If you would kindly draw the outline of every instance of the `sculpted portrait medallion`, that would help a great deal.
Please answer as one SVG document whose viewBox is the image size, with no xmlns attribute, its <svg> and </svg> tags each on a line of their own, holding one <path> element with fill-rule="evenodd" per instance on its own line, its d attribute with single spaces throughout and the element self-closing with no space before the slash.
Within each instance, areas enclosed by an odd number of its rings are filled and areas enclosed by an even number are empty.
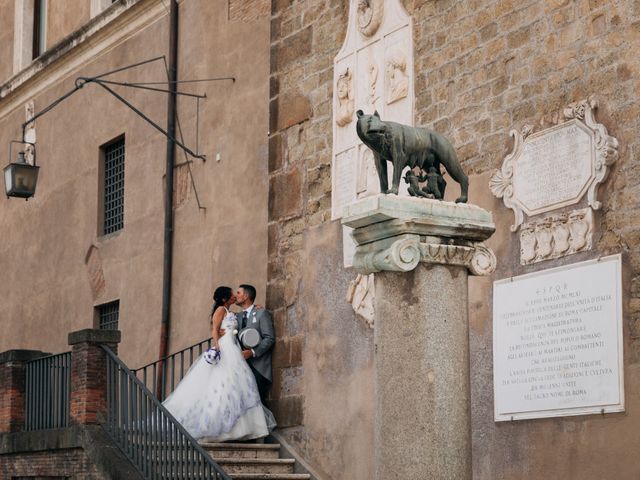
<svg viewBox="0 0 640 480">
<path fill-rule="evenodd" d="M 359 32 L 366 37 L 370 37 L 376 33 L 382 21 L 384 4 L 383 0 L 359 0 L 357 10 L 357 23 Z"/>
<path fill-rule="evenodd" d="M 336 123 L 339 127 L 343 127 L 352 121 L 354 110 L 354 104 L 352 79 L 352 75 L 349 68 L 338 77 L 336 88 L 337 96 L 336 115 Z"/>
</svg>

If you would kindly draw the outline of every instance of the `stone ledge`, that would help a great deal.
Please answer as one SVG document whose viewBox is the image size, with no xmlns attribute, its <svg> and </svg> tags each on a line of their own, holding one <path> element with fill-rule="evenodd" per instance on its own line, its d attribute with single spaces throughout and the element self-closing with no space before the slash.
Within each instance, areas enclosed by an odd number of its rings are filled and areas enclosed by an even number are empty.
<svg viewBox="0 0 640 480">
<path fill-rule="evenodd" d="M 68 337 L 68 345 L 74 345 L 80 343 L 111 344 L 116 343 L 120 343 L 121 339 L 121 332 L 118 330 L 86 329 L 70 333 Z"/>
<path fill-rule="evenodd" d="M 40 358 L 51 354 L 36 350 L 11 350 L 0 353 L 0 364 L 12 362 L 26 362 Z"/>
<path fill-rule="evenodd" d="M 65 428 L 28 432 L 23 432 L 0 434 L 0 454 L 10 454 L 30 452 L 45 451 L 56 449 L 65 449 L 81 447 L 80 427 Z"/>
<path fill-rule="evenodd" d="M 45 451 L 50 452 L 58 450 L 66 450 L 76 448 L 82 448 L 93 465 L 108 478 L 123 478 L 135 480 L 143 480 L 143 478 L 133 465 L 124 455 L 107 434 L 101 426 L 72 426 L 66 428 L 27 432 L 0 434 L 0 455 L 21 454 Z"/>
<path fill-rule="evenodd" d="M 475 205 L 411 197 L 405 197 L 389 194 L 377 194 L 379 195 L 364 198 L 344 207 L 343 213 L 342 224 L 358 230 L 367 227 L 370 234 L 360 240 L 354 237 L 360 244 L 378 240 L 402 233 L 415 233 L 405 230 L 409 226 L 415 226 L 417 234 L 443 236 L 467 239 L 477 241 L 482 241 L 490 237 L 495 232 L 495 227 L 491 213 Z M 386 222 L 396 222 L 402 231 L 397 233 L 384 233 L 386 226 L 393 225 Z M 374 230 L 383 230 L 378 233 Z"/>
</svg>

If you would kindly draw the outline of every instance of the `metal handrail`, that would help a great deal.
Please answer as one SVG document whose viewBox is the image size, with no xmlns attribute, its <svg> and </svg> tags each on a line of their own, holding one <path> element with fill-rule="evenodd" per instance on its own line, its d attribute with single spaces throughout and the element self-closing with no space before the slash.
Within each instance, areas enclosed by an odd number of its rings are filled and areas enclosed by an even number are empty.
<svg viewBox="0 0 640 480">
<path fill-rule="evenodd" d="M 201 341 L 160 359 L 138 368 L 130 371 L 152 392 L 162 401 L 173 391 L 193 363 L 195 359 L 211 346 L 212 339 L 209 337 Z"/>
<path fill-rule="evenodd" d="M 232 480 L 172 415 L 165 408 L 153 394 L 113 352 L 110 348 L 102 345 L 107 357 L 107 413 L 104 425 L 106 431 L 123 452 L 146 479 L 153 480 L 185 479 L 194 480 Z"/>
<path fill-rule="evenodd" d="M 26 363 L 25 398 L 25 431 L 31 431 L 67 427 L 69 423 L 71 370 L 71 351 L 39 358 Z"/>
</svg>

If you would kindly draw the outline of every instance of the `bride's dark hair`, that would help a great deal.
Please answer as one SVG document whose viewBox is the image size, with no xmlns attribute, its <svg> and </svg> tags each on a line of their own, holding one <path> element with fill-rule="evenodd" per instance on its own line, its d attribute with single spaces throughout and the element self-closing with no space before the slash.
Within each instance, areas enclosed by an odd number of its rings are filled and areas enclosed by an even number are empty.
<svg viewBox="0 0 640 480">
<path fill-rule="evenodd" d="M 212 315 L 218 307 L 223 305 L 230 299 L 233 294 L 232 288 L 225 286 L 220 286 L 214 291 L 213 298 L 214 303 L 213 304 L 210 315 Z"/>
</svg>

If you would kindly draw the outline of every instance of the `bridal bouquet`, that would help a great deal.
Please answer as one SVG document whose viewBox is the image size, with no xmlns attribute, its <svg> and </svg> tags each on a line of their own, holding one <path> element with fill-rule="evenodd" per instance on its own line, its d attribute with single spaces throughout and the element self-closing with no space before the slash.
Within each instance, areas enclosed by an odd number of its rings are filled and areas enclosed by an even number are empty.
<svg viewBox="0 0 640 480">
<path fill-rule="evenodd" d="M 221 353 L 217 348 L 213 347 L 212 347 L 205 351 L 204 355 L 203 355 L 206 362 L 213 365 L 217 364 L 220 361 L 221 357 Z"/>
</svg>

